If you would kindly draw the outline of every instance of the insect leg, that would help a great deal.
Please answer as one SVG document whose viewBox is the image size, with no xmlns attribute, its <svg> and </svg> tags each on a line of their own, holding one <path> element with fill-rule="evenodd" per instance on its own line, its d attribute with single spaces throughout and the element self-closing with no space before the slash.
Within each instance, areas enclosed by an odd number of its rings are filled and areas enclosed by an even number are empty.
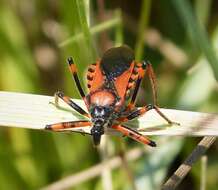
<svg viewBox="0 0 218 190">
<path fill-rule="evenodd" d="M 152 109 L 156 109 L 155 110 L 162 118 L 168 122 L 169 125 L 170 123 L 170 125 L 175 123 L 176 124 L 178 125 L 178 123 L 176 123 L 167 118 L 160 110 L 156 105 L 149 104 L 137 110 L 130 112 L 130 114 L 128 116 L 124 117 L 122 117 L 118 119 L 117 120 L 121 122 L 125 122 L 136 118 L 137 117 L 139 117 L 146 113 L 148 111 Z"/>
<path fill-rule="evenodd" d="M 153 147 L 157 146 L 156 145 L 156 143 L 155 142 L 151 140 L 147 137 L 137 132 L 132 129 L 122 125 L 116 125 L 112 126 L 112 128 L 120 132 L 125 136 L 127 136 L 141 143 L 149 145 Z"/>
<path fill-rule="evenodd" d="M 171 124 L 181 125 L 179 123 L 171 121 L 165 114 L 161 112 L 158 106 L 154 105 L 153 106 L 153 107 L 158 114 L 164 119 L 169 123 L 167 124 L 173 125 Z"/>
<path fill-rule="evenodd" d="M 83 90 L 77 74 L 77 70 L 76 65 L 75 65 L 73 60 L 72 57 L 70 57 L 67 59 L 68 65 L 69 63 L 69 68 L 72 74 L 77 87 L 82 98 L 85 100 L 85 94 Z"/>
<path fill-rule="evenodd" d="M 88 113 L 78 105 L 69 98 L 71 97 L 66 96 L 65 97 L 63 92 L 56 92 L 55 95 L 55 105 L 58 106 L 58 99 L 60 98 L 66 103 L 79 113 L 82 115 L 87 116 L 85 117 L 90 117 Z"/>
<path fill-rule="evenodd" d="M 153 100 L 153 104 L 155 104 L 150 106 L 153 107 L 158 114 L 170 124 L 174 124 L 172 123 L 179 125 L 179 123 L 174 122 L 169 119 L 166 115 L 161 112 L 158 106 L 157 101 L 157 94 L 156 85 L 156 81 L 155 77 L 156 78 L 151 64 L 148 62 L 147 61 L 146 70 L 146 74 L 148 75 L 152 88 Z"/>
<path fill-rule="evenodd" d="M 147 61 L 142 61 L 144 62 L 138 63 L 137 62 L 136 67 L 138 67 L 138 71 L 137 71 L 139 76 L 137 80 L 135 88 L 130 102 L 127 108 L 133 108 L 135 104 L 135 102 L 140 85 L 143 78 L 145 74 L 147 74 L 149 78 L 151 85 L 152 88 L 153 102 L 156 106 L 157 104 L 157 97 L 156 82 L 155 75 L 151 64 Z"/>
<path fill-rule="evenodd" d="M 157 105 L 157 95 L 156 86 L 155 75 L 152 66 L 149 62 L 143 61 L 142 63 L 138 63 L 137 65 L 138 69 L 138 74 L 139 76 L 130 102 L 126 109 L 127 111 L 129 110 L 130 112 L 130 114 L 128 116 L 119 118 L 118 121 L 124 122 L 125 121 L 131 120 L 144 114 L 148 111 L 152 109 L 156 109 L 154 110 L 164 119 L 170 124 L 176 123 L 174 122 L 173 122 L 164 115 L 160 110 Z M 145 71 L 148 76 L 152 87 L 153 101 L 154 105 L 150 104 L 147 105 L 142 108 L 135 111 L 130 111 L 131 110 L 134 108 L 135 104 L 135 102 L 138 91 L 141 81 L 143 78 L 145 74 Z M 178 124 L 177 122 L 176 124 Z"/>
<path fill-rule="evenodd" d="M 150 105 L 150 104 L 146 106 L 137 110 L 131 111 L 129 111 L 129 114 L 127 116 L 118 118 L 117 120 L 120 122 L 125 122 L 136 118 L 144 114 L 148 111 L 152 109 L 153 109 L 153 105 Z"/>
<path fill-rule="evenodd" d="M 127 106 L 127 110 L 130 110 L 134 108 L 135 107 L 135 103 L 139 88 L 142 80 L 145 74 L 145 70 L 146 68 L 147 62 L 143 61 L 145 62 L 139 63 L 137 63 L 136 66 L 137 67 L 139 68 L 137 70 L 138 78 L 136 82 L 133 94 L 131 98 L 131 100 L 129 104 Z"/>
<path fill-rule="evenodd" d="M 82 120 L 81 121 L 77 121 L 65 122 L 57 123 L 48 125 L 47 124 L 45 128 L 46 130 L 59 131 L 63 131 L 63 129 L 67 129 L 74 128 L 82 127 L 91 126 L 91 122 L 90 121 L 86 121 Z"/>
<path fill-rule="evenodd" d="M 156 105 L 157 105 L 157 96 L 156 83 L 156 79 L 151 63 L 147 62 L 146 63 L 146 76 L 147 74 L 150 81 L 152 89 L 153 100 L 153 104 Z"/>
</svg>

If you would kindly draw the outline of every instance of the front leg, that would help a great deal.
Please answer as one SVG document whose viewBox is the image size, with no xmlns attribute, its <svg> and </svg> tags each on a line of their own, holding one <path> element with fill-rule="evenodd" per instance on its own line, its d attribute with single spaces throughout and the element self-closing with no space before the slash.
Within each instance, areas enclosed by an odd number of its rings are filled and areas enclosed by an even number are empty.
<svg viewBox="0 0 218 190">
<path fill-rule="evenodd" d="M 65 122 L 57 123 L 48 125 L 47 124 L 45 128 L 46 130 L 59 131 L 63 131 L 63 129 L 69 129 L 73 128 L 86 127 L 91 126 L 91 122 L 89 121 L 82 120 L 80 121 L 75 121 Z"/>
</svg>

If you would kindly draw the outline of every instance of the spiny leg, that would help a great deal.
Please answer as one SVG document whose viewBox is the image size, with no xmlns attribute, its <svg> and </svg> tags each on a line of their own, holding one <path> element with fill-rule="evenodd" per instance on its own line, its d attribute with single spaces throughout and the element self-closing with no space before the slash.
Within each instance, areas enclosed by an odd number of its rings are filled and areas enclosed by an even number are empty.
<svg viewBox="0 0 218 190">
<path fill-rule="evenodd" d="M 55 95 L 55 106 L 58 107 L 59 107 L 58 103 L 58 99 L 60 98 L 66 103 L 79 113 L 82 115 L 87 116 L 85 117 L 90 117 L 90 115 L 82 108 L 70 99 L 70 97 L 66 96 L 65 97 L 63 92 L 56 92 Z"/>
<path fill-rule="evenodd" d="M 147 62 L 143 61 L 145 62 L 139 63 L 137 63 L 136 66 L 135 71 L 132 72 L 137 72 L 134 74 L 138 74 L 138 78 L 136 82 L 133 94 L 131 98 L 131 100 L 127 106 L 127 110 L 130 110 L 134 108 L 135 107 L 135 103 L 137 96 L 140 85 L 143 78 L 145 74 L 145 70 L 146 68 Z M 132 80 L 128 81 L 131 82 L 131 81 Z"/>
<path fill-rule="evenodd" d="M 85 102 L 86 104 L 86 101 L 85 94 L 83 90 L 77 74 L 77 70 L 76 65 L 75 65 L 73 60 L 72 57 L 70 57 L 67 59 L 68 65 L 69 63 L 69 68 L 72 74 L 77 87 L 81 96 Z"/>
<path fill-rule="evenodd" d="M 156 84 L 155 75 L 151 64 L 147 61 L 143 61 L 136 64 L 136 72 L 137 72 L 139 76 L 136 82 L 135 88 L 130 102 L 128 106 L 127 105 L 128 110 L 130 110 L 135 107 L 135 102 L 138 92 L 141 82 L 145 75 L 146 74 L 148 75 L 151 85 L 152 88 L 153 102 L 156 106 L 157 102 L 157 97 Z"/>
<path fill-rule="evenodd" d="M 46 130 L 59 131 L 63 131 L 63 129 L 77 128 L 82 127 L 91 126 L 91 122 L 90 121 L 80 120 L 82 121 L 77 121 L 65 122 L 57 123 L 48 125 L 47 124 L 45 128 Z"/>
<path fill-rule="evenodd" d="M 149 145 L 153 147 L 157 146 L 156 145 L 156 143 L 155 142 L 151 140 L 147 137 L 137 132 L 132 129 L 122 125 L 116 125 L 112 126 L 112 128 L 120 132 L 125 136 L 127 136 L 141 143 Z"/>
<path fill-rule="evenodd" d="M 130 102 L 127 106 L 127 110 L 130 110 L 134 108 L 135 106 L 135 102 L 138 92 L 142 79 L 143 78 L 139 78 L 136 82 L 136 84 L 132 97 Z"/>
</svg>

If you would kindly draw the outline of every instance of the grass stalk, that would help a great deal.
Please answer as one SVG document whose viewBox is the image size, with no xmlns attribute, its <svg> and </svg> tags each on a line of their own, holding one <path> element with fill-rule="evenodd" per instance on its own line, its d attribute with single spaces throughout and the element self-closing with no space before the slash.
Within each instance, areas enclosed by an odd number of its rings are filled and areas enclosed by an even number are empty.
<svg viewBox="0 0 218 190">
<path fill-rule="evenodd" d="M 164 185 L 163 184 L 162 190 L 174 190 L 182 181 L 189 172 L 191 169 L 194 163 L 196 163 L 201 157 L 210 147 L 215 141 L 216 139 L 216 137 L 212 136 L 208 137 L 205 137 L 201 140 L 197 146 L 187 158 L 182 165 L 179 166 L 179 167 L 174 173 L 167 181 Z"/>
<path fill-rule="evenodd" d="M 119 23 L 120 25 L 121 19 L 119 17 L 115 17 L 113 18 L 108 20 L 94 26 L 90 28 L 90 31 L 91 35 L 95 35 L 105 30 L 109 29 L 118 25 Z M 83 34 L 81 33 L 78 34 L 73 36 L 68 38 L 68 39 L 64 41 L 59 44 L 59 47 L 63 47 L 75 42 L 76 41 L 81 40 L 79 39 L 83 38 Z"/>
<path fill-rule="evenodd" d="M 201 177 L 200 190 L 206 190 L 206 185 L 207 171 L 207 157 L 205 154 L 203 157 L 202 155 L 201 162 Z"/>
<path fill-rule="evenodd" d="M 123 37 L 123 22 L 119 22 L 116 27 L 115 34 L 115 46 L 120 46 L 122 45 L 124 40 Z M 121 12 L 120 10 L 116 10 L 115 14 L 117 18 L 120 18 L 121 20 Z"/>
<path fill-rule="evenodd" d="M 174 0 L 176 1 L 172 1 L 183 23 L 185 29 L 186 29 L 189 36 L 192 41 L 192 44 L 197 47 L 203 52 L 207 59 L 210 65 L 213 70 L 214 75 L 217 81 L 218 79 L 218 60 L 216 55 L 212 47 L 208 38 L 208 36 L 205 30 L 201 25 L 196 17 L 193 12 L 189 1 L 185 0 Z"/>
<path fill-rule="evenodd" d="M 80 11 L 78 11 L 79 15 L 79 18 L 81 26 L 84 36 L 86 42 L 91 52 L 92 57 L 92 61 L 93 59 L 94 61 L 97 56 L 97 53 L 95 47 L 94 48 L 94 43 L 91 36 L 90 30 L 88 24 L 87 17 L 88 19 L 87 14 L 89 14 L 84 11 L 88 9 L 86 9 L 84 1 L 78 0 L 76 0 L 77 9 Z"/>
<path fill-rule="evenodd" d="M 135 54 L 136 60 L 140 61 L 142 59 L 144 46 L 144 37 L 145 31 L 148 25 L 150 13 L 151 5 L 151 1 L 149 0 L 143 0 L 142 6 L 141 9 L 140 22 L 139 20 L 138 32 L 137 39 L 135 47 Z"/>
</svg>

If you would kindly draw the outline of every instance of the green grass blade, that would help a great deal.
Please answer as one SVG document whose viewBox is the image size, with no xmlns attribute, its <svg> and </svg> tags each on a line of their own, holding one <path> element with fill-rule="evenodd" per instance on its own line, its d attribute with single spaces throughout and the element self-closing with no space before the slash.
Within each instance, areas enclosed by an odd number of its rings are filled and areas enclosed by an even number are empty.
<svg viewBox="0 0 218 190">
<path fill-rule="evenodd" d="M 94 61 L 97 56 L 96 50 L 94 46 L 94 42 L 92 41 L 92 37 L 90 31 L 87 20 L 87 16 L 86 16 L 87 14 L 85 12 L 85 5 L 84 1 L 78 0 L 76 0 L 76 5 L 78 10 L 79 18 L 82 30 L 83 34 L 84 32 L 84 37 L 88 47 L 89 47 L 89 48 L 91 52 L 92 58 Z"/>
<path fill-rule="evenodd" d="M 112 28 L 112 27 L 120 25 L 121 21 L 121 18 L 119 17 L 115 17 L 111 19 L 103 22 L 94 26 L 90 28 L 90 31 L 91 35 L 94 35 L 99 33 L 105 30 Z M 59 46 L 59 47 L 63 47 L 75 42 L 76 41 L 81 40 L 83 38 L 83 34 L 81 33 L 74 35 L 66 40 L 60 43 Z"/>
<path fill-rule="evenodd" d="M 196 16 L 197 16 L 199 21 L 202 26 L 203 26 L 207 25 L 211 10 L 211 6 L 212 0 L 206 0 L 208 1 L 202 0 L 195 0 L 195 8 Z"/>
<path fill-rule="evenodd" d="M 192 11 L 191 5 L 190 5 L 189 1 L 185 0 L 175 0 L 171 2 L 173 2 L 175 7 L 179 14 L 179 16 L 180 16 L 184 26 L 187 30 L 188 34 L 194 45 L 200 48 L 200 49 L 205 55 L 211 67 L 212 67 L 215 78 L 218 80 L 218 61 L 213 49 L 211 45 L 206 32 L 203 27 L 202 28 L 199 22 L 196 18 Z"/>
<path fill-rule="evenodd" d="M 117 23 L 115 33 L 115 46 L 119 46 L 122 45 L 124 40 L 123 39 L 123 23 L 121 21 L 121 10 L 117 10 L 115 11 L 116 17 L 120 22 Z"/>
<path fill-rule="evenodd" d="M 140 23 L 139 21 L 138 35 L 135 48 L 135 54 L 136 60 L 141 60 L 143 55 L 144 42 L 144 38 L 145 30 L 148 24 L 150 13 L 151 5 L 151 1 L 149 0 L 144 0 L 142 6 L 141 10 Z"/>
</svg>

